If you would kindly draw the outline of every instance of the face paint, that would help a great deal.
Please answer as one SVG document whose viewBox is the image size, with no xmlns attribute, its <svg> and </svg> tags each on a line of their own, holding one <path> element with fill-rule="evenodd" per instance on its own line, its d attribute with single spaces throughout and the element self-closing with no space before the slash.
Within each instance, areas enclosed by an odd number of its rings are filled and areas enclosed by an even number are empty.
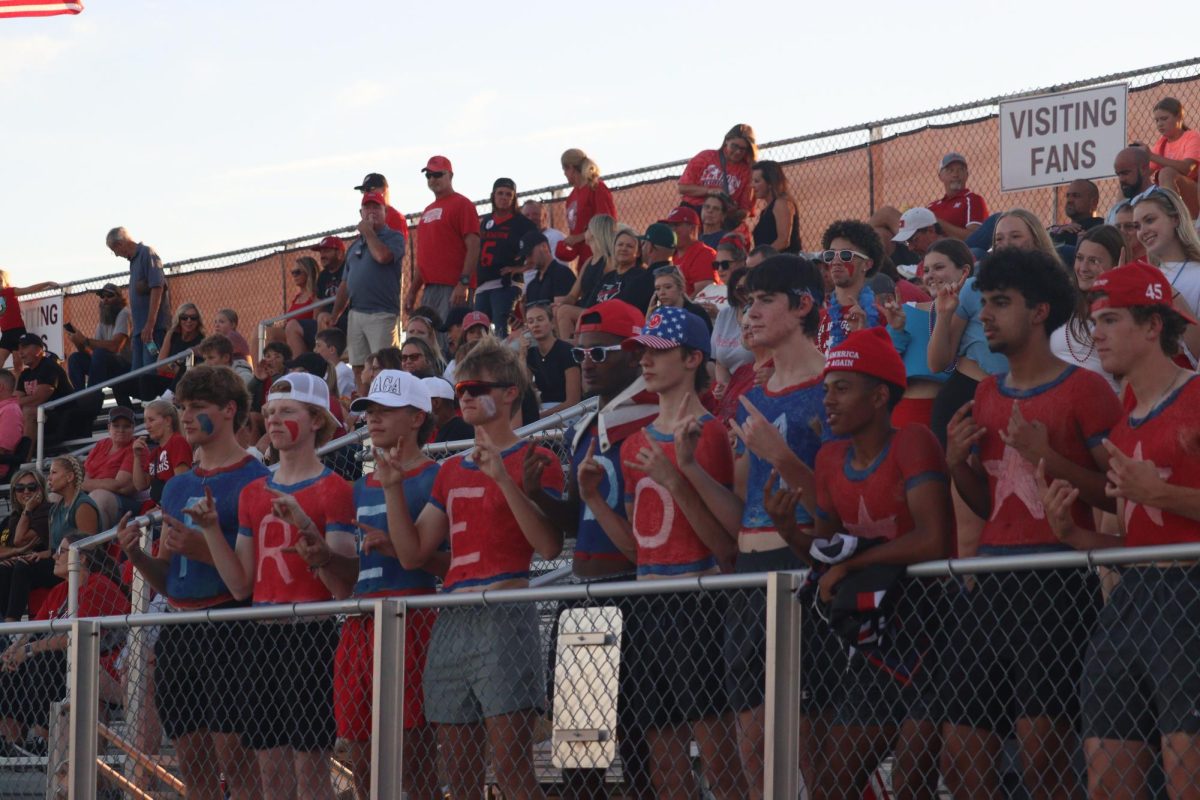
<svg viewBox="0 0 1200 800">
<path fill-rule="evenodd" d="M 298 440 L 300 435 L 300 428 L 298 423 L 293 420 L 285 420 L 283 423 L 289 434 L 292 441 Z"/>
<path fill-rule="evenodd" d="M 204 413 L 201 413 L 196 416 L 197 423 L 202 431 L 206 435 L 211 435 L 214 430 L 214 424 L 210 416 Z"/>
<path fill-rule="evenodd" d="M 486 417 L 490 419 L 496 415 L 497 409 L 495 402 L 492 397 L 486 395 L 479 398 L 478 399 L 479 408 Z"/>
</svg>

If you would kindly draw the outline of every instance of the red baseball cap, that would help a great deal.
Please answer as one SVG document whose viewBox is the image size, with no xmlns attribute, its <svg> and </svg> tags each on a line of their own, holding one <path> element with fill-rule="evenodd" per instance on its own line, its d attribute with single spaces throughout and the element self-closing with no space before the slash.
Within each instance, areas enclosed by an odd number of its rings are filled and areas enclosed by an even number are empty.
<svg viewBox="0 0 1200 800">
<path fill-rule="evenodd" d="M 310 249 L 317 250 L 334 249 L 344 253 L 346 248 L 344 241 L 335 236 L 327 236 Z"/>
<path fill-rule="evenodd" d="M 1092 303 L 1090 308 L 1093 313 L 1106 308 L 1122 308 L 1156 306 L 1172 306 L 1173 292 L 1172 286 L 1160 269 L 1149 262 L 1138 260 L 1103 273 L 1093 284 L 1091 292 L 1104 294 Z M 1193 316 L 1175 309 L 1190 324 L 1199 324 Z"/>
<path fill-rule="evenodd" d="M 492 323 L 488 315 L 479 311 L 472 311 L 464 315 L 461 326 L 463 331 L 469 330 L 470 328 L 481 325 L 490 328 Z"/>
<path fill-rule="evenodd" d="M 658 222 L 669 225 L 674 224 L 690 224 L 696 226 L 700 225 L 700 219 L 696 211 L 689 207 L 681 206 L 677 206 L 671 210 L 665 219 L 658 220 Z"/>
<path fill-rule="evenodd" d="M 877 326 L 852 332 L 842 342 L 829 351 L 823 376 L 831 372 L 854 372 L 871 376 L 903 388 L 907 385 L 905 366 L 884 327 Z"/>
<path fill-rule="evenodd" d="M 450 160 L 443 156 L 435 155 L 430 158 L 425 167 L 420 171 L 425 172 L 435 171 L 454 172 Z"/>
<path fill-rule="evenodd" d="M 584 311 L 577 322 L 576 333 L 595 332 L 607 333 L 624 338 L 640 335 L 645 321 L 645 314 L 629 303 L 615 299 L 601 302 Z"/>
<path fill-rule="evenodd" d="M 386 208 L 387 204 L 382 194 L 375 192 L 365 192 L 362 197 L 361 205 L 364 206 L 368 204 L 374 203 Z"/>
</svg>

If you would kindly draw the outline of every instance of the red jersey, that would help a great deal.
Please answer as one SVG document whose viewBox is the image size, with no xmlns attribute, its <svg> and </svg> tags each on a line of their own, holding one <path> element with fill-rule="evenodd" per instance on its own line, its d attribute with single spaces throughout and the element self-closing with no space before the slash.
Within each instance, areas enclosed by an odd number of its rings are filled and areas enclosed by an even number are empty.
<svg viewBox="0 0 1200 800">
<path fill-rule="evenodd" d="M 716 256 L 716 251 L 701 241 L 696 241 L 681 252 L 676 250 L 675 262 L 686 280 L 685 294 L 690 297 L 694 294 L 696 284 L 702 281 L 713 282 L 716 278 L 713 263 Z"/>
<path fill-rule="evenodd" d="M 255 548 L 255 573 L 252 601 L 257 605 L 324 601 L 332 598 L 328 588 L 297 553 L 283 551 L 295 547 L 300 537 L 299 531 L 273 514 L 271 505 L 274 497 L 267 489 L 274 489 L 293 496 L 326 539 L 332 531 L 354 536 L 357 530 L 353 524 L 356 515 L 351 484 L 326 467 L 319 476 L 291 485 L 276 484 L 271 476 L 264 476 L 245 486 L 239 496 L 238 506 L 239 536 L 253 537 Z"/>
<path fill-rule="evenodd" d="M 633 506 L 629 517 L 637 547 L 637 569 L 639 578 L 715 572 L 718 565 L 712 552 L 699 538 L 672 496 L 659 484 L 629 463 L 651 438 L 660 446 L 673 465 L 677 465 L 672 434 L 660 432 L 651 424 L 630 436 L 622 446 L 622 474 L 625 491 L 625 504 Z M 733 456 L 725 426 L 714 417 L 706 415 L 702 420 L 702 433 L 695 454 L 696 463 L 722 485 L 731 486 L 733 481 Z"/>
<path fill-rule="evenodd" d="M 18 297 L 14 288 L 10 287 L 0 288 L 0 331 L 6 331 L 25 328 Z"/>
<path fill-rule="evenodd" d="M 533 548 L 511 511 L 501 489 L 491 478 L 482 473 L 469 456 L 456 456 L 444 462 L 433 485 L 430 503 L 448 516 L 451 560 L 443 585 L 446 591 L 461 591 L 514 579 L 527 579 L 533 552 Z M 519 486 L 523 480 L 523 465 L 528 445 L 520 441 L 502 453 L 505 470 Z M 543 470 L 542 487 L 551 497 L 561 497 L 564 483 L 562 470 L 554 467 Z M 551 451 L 538 447 L 538 451 L 550 457 L 553 465 L 559 460 Z"/>
<path fill-rule="evenodd" d="M 181 434 L 174 433 L 167 439 L 165 443 L 154 448 L 149 455 L 149 462 L 146 467 L 147 474 L 152 478 L 158 478 L 164 482 L 174 475 L 174 471 L 177 466 L 191 466 L 193 459 L 193 448 Z"/>
<path fill-rule="evenodd" d="M 964 188 L 958 192 L 944 197 L 929 204 L 928 208 L 938 219 L 959 227 L 966 227 L 970 224 L 979 224 L 985 221 L 989 215 L 986 203 L 981 196 Z"/>
<path fill-rule="evenodd" d="M 983 528 L 980 545 L 987 546 L 1059 545 L 1059 541 L 1047 523 L 1035 477 L 1036 466 L 1002 441 L 998 432 L 1007 429 L 1014 403 L 1019 402 L 1021 415 L 1029 422 L 1039 421 L 1045 424 L 1050 447 L 1061 456 L 1088 469 L 1099 470 L 1089 450 L 1099 445 L 1122 417 L 1121 404 L 1106 379 L 1086 369 L 1068 366 L 1061 375 L 1048 383 L 1030 390 L 1014 390 L 1001 385 L 1004 375 L 987 377 L 977 387 L 972 415 L 976 423 L 987 430 L 978 444 L 978 454 L 986 471 L 991 499 L 991 513 Z M 1076 524 L 1082 528 L 1094 529 L 1091 507 L 1078 500 L 1071 511 Z"/>
<path fill-rule="evenodd" d="M 408 237 L 408 224 L 405 216 L 391 205 L 387 205 L 385 215 L 385 223 L 388 228 L 396 231 L 406 238 Z"/>
<path fill-rule="evenodd" d="M 1200 380 L 1193 376 L 1146 417 L 1138 419 L 1131 416 L 1120 421 L 1111 432 L 1110 440 L 1132 459 L 1153 462 L 1161 478 L 1174 485 L 1200 489 L 1200 419 L 1195 411 L 1200 405 Z M 1158 508 L 1125 501 L 1123 512 L 1126 546 L 1132 547 L 1182 543 L 1200 541 L 1200 522 Z"/>
<path fill-rule="evenodd" d="M 595 214 L 605 214 L 617 218 L 615 203 L 612 194 L 603 181 L 598 181 L 594 187 L 585 184 L 575 188 L 566 200 L 565 209 L 569 236 L 582 235 Z M 582 241 L 572 247 L 560 241 L 554 253 L 559 260 L 568 263 L 576 258 L 584 265 L 591 256 L 591 249 Z"/>
<path fill-rule="evenodd" d="M 293 298 L 286 310 L 289 313 L 303 307 L 308 306 L 317 301 L 317 298 L 309 294 L 306 298 L 302 299 L 303 293 L 298 292 Z M 309 311 L 292 317 L 292 319 L 303 320 L 309 320 L 314 319 L 314 311 Z"/>
<path fill-rule="evenodd" d="M 714 149 L 701 151 L 688 162 L 679 180 L 679 184 L 704 186 L 713 190 L 727 193 L 739 208 L 752 214 L 754 206 L 754 197 L 751 187 L 751 165 L 746 161 L 721 163 L 721 150 Z M 685 197 L 684 201 L 696 208 L 702 204 L 703 198 L 697 197 Z"/>
<path fill-rule="evenodd" d="M 418 244 L 417 263 L 419 274 L 424 283 L 434 285 L 457 285 L 462 274 L 467 248 L 465 236 L 479 234 L 479 220 L 474 204 L 463 195 L 455 192 L 445 197 L 437 199 L 425 209 L 418 225 Z"/>
<path fill-rule="evenodd" d="M 893 540 L 913 531 L 914 522 L 907 498 L 907 492 L 928 481 L 947 482 L 948 476 L 941 446 L 929 428 L 912 423 L 895 432 L 884 451 L 863 471 L 852 466 L 853 446 L 850 440 L 830 441 L 821 447 L 815 462 L 817 516 L 827 520 L 835 517 L 847 533 L 861 538 Z"/>
</svg>

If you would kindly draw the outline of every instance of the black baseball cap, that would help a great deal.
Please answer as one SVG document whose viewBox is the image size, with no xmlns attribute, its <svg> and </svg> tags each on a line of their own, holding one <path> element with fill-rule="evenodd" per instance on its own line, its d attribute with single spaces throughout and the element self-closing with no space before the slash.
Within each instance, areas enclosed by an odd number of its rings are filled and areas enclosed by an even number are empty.
<svg viewBox="0 0 1200 800">
<path fill-rule="evenodd" d="M 354 187 L 355 190 L 364 192 L 368 191 L 372 191 L 383 188 L 384 189 L 388 188 L 388 183 L 386 178 L 382 174 L 376 173 L 369 173 L 364 178 L 361 185 Z"/>
<path fill-rule="evenodd" d="M 513 179 L 505 177 L 500 177 L 495 180 L 493 186 L 493 191 L 498 188 L 504 187 L 516 192 L 516 185 Z"/>
<path fill-rule="evenodd" d="M 135 422 L 134 412 L 130 408 L 122 406 L 114 406 L 108 410 L 108 421 L 111 423 L 119 419 L 125 419 L 132 423 Z"/>
<path fill-rule="evenodd" d="M 105 284 L 99 289 L 94 291 L 93 293 L 100 296 L 104 296 L 106 294 L 110 294 L 115 295 L 120 294 L 120 288 L 111 282 Z"/>
<path fill-rule="evenodd" d="M 18 343 L 18 347 L 29 346 L 35 345 L 40 347 L 45 348 L 45 342 L 40 335 L 32 333 L 26 333 L 19 338 Z"/>
<path fill-rule="evenodd" d="M 544 243 L 548 244 L 548 239 L 544 234 L 536 230 L 528 232 L 521 238 L 517 254 L 518 258 L 525 259 L 529 257 L 538 245 Z"/>
</svg>

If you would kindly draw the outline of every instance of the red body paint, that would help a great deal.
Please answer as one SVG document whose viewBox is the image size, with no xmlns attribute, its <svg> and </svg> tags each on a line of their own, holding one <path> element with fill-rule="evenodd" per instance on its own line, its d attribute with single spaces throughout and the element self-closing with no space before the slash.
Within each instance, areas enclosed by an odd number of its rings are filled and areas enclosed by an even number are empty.
<svg viewBox="0 0 1200 800">
<path fill-rule="evenodd" d="M 298 440 L 300 431 L 299 425 L 296 421 L 290 420 L 285 420 L 283 423 L 288 431 L 292 441 Z"/>
</svg>

